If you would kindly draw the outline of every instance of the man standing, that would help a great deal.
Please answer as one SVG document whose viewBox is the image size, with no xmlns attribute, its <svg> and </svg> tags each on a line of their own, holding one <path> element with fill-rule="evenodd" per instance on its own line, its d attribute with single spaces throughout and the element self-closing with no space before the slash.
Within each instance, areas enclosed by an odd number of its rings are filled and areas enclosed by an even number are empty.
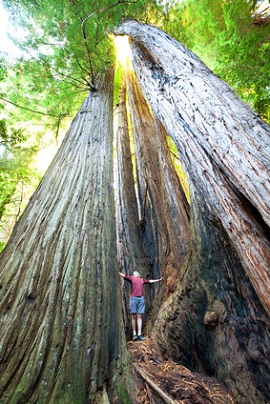
<svg viewBox="0 0 270 404">
<path fill-rule="evenodd" d="M 131 282 L 132 288 L 130 298 L 130 310 L 132 317 L 133 341 L 139 340 L 141 341 L 145 341 L 145 338 L 141 335 L 142 325 L 142 315 L 145 311 L 145 304 L 143 294 L 143 285 L 146 283 L 152 283 L 161 282 L 162 278 L 155 280 L 148 280 L 140 277 L 140 272 L 135 271 L 132 276 L 126 275 L 122 273 L 118 273 L 121 277 Z"/>
</svg>

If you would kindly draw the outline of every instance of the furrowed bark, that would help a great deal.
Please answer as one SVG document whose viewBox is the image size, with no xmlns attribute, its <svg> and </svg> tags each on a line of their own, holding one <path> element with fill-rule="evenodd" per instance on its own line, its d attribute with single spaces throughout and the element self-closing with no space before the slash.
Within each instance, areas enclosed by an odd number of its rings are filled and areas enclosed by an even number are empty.
<svg viewBox="0 0 270 404">
<path fill-rule="evenodd" d="M 235 247 L 247 273 L 265 309 L 270 314 L 270 275 L 269 271 L 270 253 L 269 231 L 270 217 L 270 182 L 269 178 L 270 154 L 270 128 L 248 106 L 241 102 L 233 91 L 204 65 L 194 54 L 161 30 L 135 21 L 126 21 L 122 25 L 116 33 L 129 35 L 132 39 L 133 61 L 135 71 L 145 95 L 153 110 L 164 125 L 168 134 L 174 139 L 194 190 L 196 198 L 204 200 L 213 215 L 212 221 L 222 223 Z"/>
<path fill-rule="evenodd" d="M 64 402 L 81 403 L 93 400 L 98 390 L 104 388 L 111 365 L 121 353 L 125 346 L 121 316 L 121 301 L 116 260 L 116 247 L 113 187 L 113 134 L 112 103 L 113 75 L 109 74 L 97 92 L 89 94 L 72 124 L 60 149 L 37 190 L 32 197 L 24 213 L 16 225 L 8 243 L 1 255 L 0 272 L 1 297 L 0 310 L 1 319 L 0 336 L 1 343 L 0 370 L 0 394 L 2 403 L 37 402 Z"/>
<path fill-rule="evenodd" d="M 134 21 L 126 21 L 117 32 L 131 36 L 134 70 L 149 104 L 177 145 L 180 156 L 188 173 L 191 191 L 191 256 L 180 269 L 177 290 L 166 300 L 161 308 L 152 334 L 167 357 L 173 358 L 193 370 L 216 376 L 230 388 L 238 403 L 258 403 L 269 400 L 270 362 L 269 313 L 270 309 L 269 292 L 269 171 L 269 128 L 257 115 L 241 102 L 230 88 L 220 80 L 193 54 L 162 31 Z"/>
</svg>

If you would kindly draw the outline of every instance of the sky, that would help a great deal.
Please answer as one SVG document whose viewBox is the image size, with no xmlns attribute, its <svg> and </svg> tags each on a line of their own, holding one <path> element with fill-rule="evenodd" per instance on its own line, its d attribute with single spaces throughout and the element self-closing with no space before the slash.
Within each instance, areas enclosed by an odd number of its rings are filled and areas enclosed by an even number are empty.
<svg viewBox="0 0 270 404">
<path fill-rule="evenodd" d="M 16 55 L 19 55 L 19 51 L 10 39 L 8 38 L 7 33 L 11 30 L 11 26 L 9 21 L 8 20 L 8 15 L 4 8 L 3 7 L 1 0 L 0 1 L 0 51 L 5 52 L 6 52 L 12 57 L 16 57 Z"/>
</svg>

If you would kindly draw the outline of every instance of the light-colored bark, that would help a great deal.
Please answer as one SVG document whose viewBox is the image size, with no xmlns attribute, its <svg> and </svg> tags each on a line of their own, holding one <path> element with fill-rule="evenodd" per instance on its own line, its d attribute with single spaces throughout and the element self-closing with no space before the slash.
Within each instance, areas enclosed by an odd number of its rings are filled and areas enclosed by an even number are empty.
<svg viewBox="0 0 270 404">
<path fill-rule="evenodd" d="M 132 39 L 133 65 L 140 84 L 150 105 L 176 143 L 183 162 L 188 173 L 194 198 L 204 201 L 213 215 L 213 222 L 221 223 L 237 251 L 247 273 L 265 309 L 270 313 L 270 275 L 269 271 L 270 255 L 269 230 L 270 218 L 270 182 L 269 178 L 270 152 L 270 128 L 248 106 L 241 102 L 233 91 L 204 65 L 194 54 L 161 30 L 135 21 L 126 21 L 122 25 L 116 33 L 129 35 Z"/>
<path fill-rule="evenodd" d="M 1 403 L 38 402 L 62 402 L 83 403 L 93 399 L 108 377 L 110 365 L 118 356 L 124 344 L 118 271 L 116 264 L 116 247 L 113 186 L 113 138 L 112 99 L 113 77 L 109 74 L 97 92 L 89 94 L 73 122 L 59 151 L 21 218 L 16 225 L 9 241 L 1 256 L 0 271 L 1 298 L 0 303 L 1 324 L 0 329 L 1 352 L 0 373 Z"/>
</svg>

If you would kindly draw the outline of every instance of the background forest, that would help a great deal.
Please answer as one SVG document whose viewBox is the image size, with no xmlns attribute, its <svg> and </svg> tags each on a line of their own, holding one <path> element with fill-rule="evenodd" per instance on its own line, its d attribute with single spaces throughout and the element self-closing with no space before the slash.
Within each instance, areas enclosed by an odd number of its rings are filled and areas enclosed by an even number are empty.
<svg viewBox="0 0 270 404">
<path fill-rule="evenodd" d="M 136 18 L 144 22 L 151 23 L 163 29 L 184 44 L 202 59 L 206 65 L 231 86 L 245 102 L 249 104 L 266 122 L 270 124 L 270 95 L 269 91 L 270 73 L 270 14 L 268 1 L 244 0 L 191 0 L 160 2 L 148 1 L 102 1 L 96 7 L 95 2 L 61 1 L 14 1 L 4 0 L 3 4 L 9 13 L 10 23 L 14 28 L 13 39 L 20 50 L 20 57 L 16 59 L 10 57 L 7 53 L 0 52 L 0 144 L 0 248 L 3 248 L 16 221 L 22 212 L 31 194 L 39 182 L 48 164 L 58 147 L 64 133 L 89 90 L 94 90 L 102 71 L 112 63 L 115 57 L 115 49 L 113 37 L 110 33 L 119 22 L 119 18 Z M 122 75 L 119 67 L 115 81 L 115 88 L 120 85 L 116 81 Z M 115 105 L 119 102 L 116 90 Z"/>
</svg>

